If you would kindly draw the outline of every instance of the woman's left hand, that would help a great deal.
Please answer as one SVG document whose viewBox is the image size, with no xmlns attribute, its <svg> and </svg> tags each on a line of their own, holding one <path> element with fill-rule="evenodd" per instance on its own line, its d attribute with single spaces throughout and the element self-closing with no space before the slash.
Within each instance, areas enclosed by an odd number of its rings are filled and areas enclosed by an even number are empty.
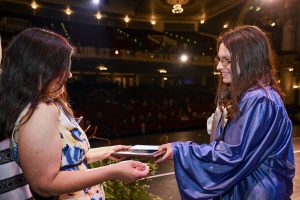
<svg viewBox="0 0 300 200">
<path fill-rule="evenodd" d="M 108 159 L 108 158 L 113 160 L 115 161 L 119 161 L 125 159 L 123 158 L 112 156 L 112 154 L 118 151 L 125 150 L 131 149 L 130 148 L 131 146 L 120 145 L 116 145 L 114 146 L 110 146 L 95 148 L 90 149 L 87 154 L 87 159 L 89 164 L 90 163 L 101 160 Z"/>
<path fill-rule="evenodd" d="M 112 153 L 110 153 L 110 155 L 107 157 L 110 159 L 118 162 L 119 161 L 123 160 L 127 157 L 120 157 L 112 156 L 111 154 L 119 151 L 125 150 L 129 150 L 131 147 L 132 146 L 118 145 L 114 145 L 116 146 L 111 146 Z"/>
</svg>

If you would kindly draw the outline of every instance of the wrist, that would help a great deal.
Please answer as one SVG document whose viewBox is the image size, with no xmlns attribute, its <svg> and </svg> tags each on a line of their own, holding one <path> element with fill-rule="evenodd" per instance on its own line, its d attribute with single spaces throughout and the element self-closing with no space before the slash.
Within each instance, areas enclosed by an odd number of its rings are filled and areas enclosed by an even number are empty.
<svg viewBox="0 0 300 200">
<path fill-rule="evenodd" d="M 117 163 L 115 164 L 113 164 L 109 165 L 110 170 L 110 174 L 111 180 L 119 180 L 120 169 Z"/>
</svg>

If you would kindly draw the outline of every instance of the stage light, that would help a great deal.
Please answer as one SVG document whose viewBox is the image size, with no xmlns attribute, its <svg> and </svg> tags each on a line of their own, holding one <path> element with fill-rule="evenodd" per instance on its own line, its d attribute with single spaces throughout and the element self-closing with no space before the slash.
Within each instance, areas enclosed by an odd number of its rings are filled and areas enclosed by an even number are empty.
<svg viewBox="0 0 300 200">
<path fill-rule="evenodd" d="M 186 54 L 182 54 L 180 57 L 181 62 L 186 62 L 188 60 L 188 56 Z"/>
<path fill-rule="evenodd" d="M 72 11 L 68 5 L 65 11 L 65 12 L 67 15 L 71 15 L 72 13 Z"/>
<path fill-rule="evenodd" d="M 119 51 L 117 50 L 116 49 L 114 53 L 117 55 L 119 54 Z"/>
<path fill-rule="evenodd" d="M 102 17 L 102 15 L 101 15 L 100 11 L 98 11 L 95 16 L 99 21 Z"/>
<path fill-rule="evenodd" d="M 35 2 L 37 1 L 32 1 L 31 5 L 32 9 L 36 10 L 38 7 L 37 3 Z"/>
<path fill-rule="evenodd" d="M 99 65 L 97 68 L 98 70 L 103 71 L 107 71 L 107 67 L 106 67 L 103 65 Z"/>
<path fill-rule="evenodd" d="M 162 74 L 166 74 L 167 72 L 167 70 L 163 69 L 159 69 L 158 72 Z"/>
<path fill-rule="evenodd" d="M 95 4 L 99 4 L 100 0 L 93 0 L 92 2 Z"/>
<path fill-rule="evenodd" d="M 131 20 L 127 14 L 124 18 L 124 21 L 127 23 Z"/>
</svg>

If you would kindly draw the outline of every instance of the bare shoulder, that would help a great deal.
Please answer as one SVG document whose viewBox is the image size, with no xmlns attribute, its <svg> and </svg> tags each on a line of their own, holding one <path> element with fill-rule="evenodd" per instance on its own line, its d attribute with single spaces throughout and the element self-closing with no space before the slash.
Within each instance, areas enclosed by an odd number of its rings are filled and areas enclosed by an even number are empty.
<svg viewBox="0 0 300 200">
<path fill-rule="evenodd" d="M 19 129 L 24 131 L 29 130 L 31 131 L 29 132 L 34 132 L 31 130 L 38 130 L 45 129 L 43 130 L 51 129 L 57 126 L 57 123 L 59 115 L 58 109 L 56 105 L 52 103 L 48 103 L 40 102 L 37 107 L 34 111 L 32 115 L 28 121 Z M 41 131 L 44 133 L 45 133 L 45 131 Z"/>
<path fill-rule="evenodd" d="M 34 112 L 35 115 L 48 115 L 52 117 L 57 117 L 59 112 L 58 113 L 58 109 L 57 106 L 53 103 L 49 102 L 51 103 L 40 102 L 42 103 L 39 103 L 35 111 Z"/>
</svg>

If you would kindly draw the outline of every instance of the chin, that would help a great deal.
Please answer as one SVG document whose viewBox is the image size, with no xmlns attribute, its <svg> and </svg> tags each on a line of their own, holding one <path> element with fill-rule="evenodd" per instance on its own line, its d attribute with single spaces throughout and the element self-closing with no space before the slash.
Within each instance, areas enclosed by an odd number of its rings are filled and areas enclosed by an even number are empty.
<svg viewBox="0 0 300 200">
<path fill-rule="evenodd" d="M 226 84 L 230 84 L 231 82 L 231 80 L 227 79 L 223 79 L 223 83 Z"/>
</svg>

